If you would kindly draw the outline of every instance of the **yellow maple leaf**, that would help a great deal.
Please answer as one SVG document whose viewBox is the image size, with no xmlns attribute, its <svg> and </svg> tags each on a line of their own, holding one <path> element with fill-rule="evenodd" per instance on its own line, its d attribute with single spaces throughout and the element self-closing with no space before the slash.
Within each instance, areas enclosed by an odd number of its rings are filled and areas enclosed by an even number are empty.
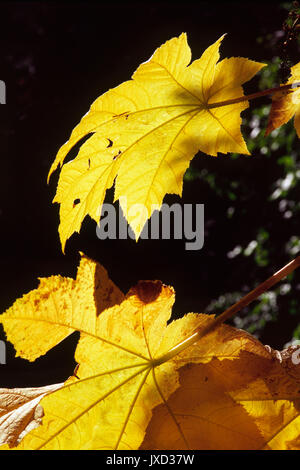
<svg viewBox="0 0 300 470">
<path fill-rule="evenodd" d="M 150 60 L 140 65 L 130 80 L 109 91 L 97 99 L 73 131 L 68 142 L 61 147 L 50 169 L 49 176 L 64 160 L 68 152 L 80 139 L 89 134 L 93 134 L 81 147 L 75 159 L 65 164 L 62 168 L 54 201 L 60 203 L 60 221 L 59 232 L 63 251 L 67 239 L 75 232 L 79 232 L 83 220 L 87 214 L 98 223 L 107 188 L 112 188 L 115 180 L 115 201 L 119 200 L 125 216 L 138 239 L 145 223 L 155 209 L 160 209 L 164 196 L 168 193 L 182 195 L 183 176 L 192 158 L 199 150 L 215 157 L 218 152 L 234 152 L 249 154 L 241 132 L 241 112 L 248 107 L 248 100 L 223 106 L 222 102 L 244 96 L 241 85 L 250 79 L 265 65 L 241 57 L 225 59 L 219 62 L 219 48 L 223 36 L 207 49 L 200 58 L 190 64 L 191 54 L 184 32 L 177 38 L 173 38 L 156 50 Z"/>
<path fill-rule="evenodd" d="M 280 90 L 274 93 L 272 97 L 272 104 L 269 116 L 268 125 L 266 131 L 266 135 L 270 134 L 274 130 L 287 122 L 294 117 L 294 125 L 298 136 L 300 139 L 300 67 L 300 62 L 291 68 L 291 74 L 287 83 L 283 85 L 291 84 L 295 86 L 295 89 L 292 88 Z"/>
<path fill-rule="evenodd" d="M 76 375 L 69 378 L 61 388 L 44 397 L 41 402 L 44 412 L 43 424 L 28 433 L 15 449 L 207 449 L 216 448 L 220 449 L 299 448 L 300 383 L 299 370 L 290 362 L 280 364 L 260 342 L 247 333 L 225 325 L 219 326 L 198 341 L 189 335 L 197 328 L 200 332 L 214 322 L 214 316 L 189 313 L 182 318 L 168 323 L 174 301 L 174 290 L 158 281 L 141 281 L 124 297 L 115 290 L 104 269 L 83 255 L 76 281 L 68 286 L 69 295 L 83 306 L 82 310 L 68 302 L 49 313 L 49 298 L 45 296 L 45 313 L 41 300 L 36 311 L 33 301 L 31 321 L 33 335 L 40 329 L 41 348 L 37 343 L 34 353 L 36 357 L 44 352 L 54 342 L 43 336 L 58 338 L 57 330 L 62 329 L 64 336 L 67 328 L 80 331 L 80 338 L 74 356 L 79 365 Z M 18 302 L 18 310 L 14 306 L 0 317 L 6 332 L 9 331 L 10 339 L 22 357 L 33 357 L 33 346 L 30 337 L 19 332 L 27 326 L 22 315 L 22 301 L 28 307 L 27 296 Z M 62 290 L 61 294 L 64 300 L 67 294 Z M 49 278 L 50 286 L 54 279 Z"/>
</svg>

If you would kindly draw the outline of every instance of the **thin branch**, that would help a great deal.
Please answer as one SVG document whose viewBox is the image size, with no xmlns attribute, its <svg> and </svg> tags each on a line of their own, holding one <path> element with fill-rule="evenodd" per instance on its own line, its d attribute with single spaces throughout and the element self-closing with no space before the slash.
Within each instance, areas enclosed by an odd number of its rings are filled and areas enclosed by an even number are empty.
<svg viewBox="0 0 300 470">
<path fill-rule="evenodd" d="M 262 294 L 280 281 L 300 266 L 300 256 L 297 257 L 262 283 L 229 308 L 225 310 L 222 314 L 215 318 L 214 321 L 205 327 L 200 326 L 186 339 L 172 348 L 167 353 L 153 361 L 154 366 L 161 364 L 170 359 L 181 352 L 185 349 L 193 344 L 212 331 L 225 321 L 232 317 L 243 308 L 258 298 Z"/>
<path fill-rule="evenodd" d="M 257 299 L 261 294 L 268 290 L 292 272 L 298 267 L 300 266 L 300 256 L 299 256 L 293 260 L 262 283 L 254 289 L 233 305 L 227 309 L 220 315 L 216 318 L 215 322 L 217 326 L 230 318 L 253 301 Z"/>
</svg>

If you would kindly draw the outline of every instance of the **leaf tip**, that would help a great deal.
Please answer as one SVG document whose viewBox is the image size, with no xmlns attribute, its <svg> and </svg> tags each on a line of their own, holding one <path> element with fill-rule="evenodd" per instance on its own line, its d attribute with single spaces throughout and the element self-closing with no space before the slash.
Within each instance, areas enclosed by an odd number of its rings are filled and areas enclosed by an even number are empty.
<svg viewBox="0 0 300 470">
<path fill-rule="evenodd" d="M 63 255 L 65 255 L 65 250 L 66 240 L 61 237 L 60 236 L 61 248 Z"/>
<path fill-rule="evenodd" d="M 225 37 L 226 37 L 228 33 L 224 33 L 224 34 L 220 36 L 220 38 L 216 41 L 218 42 L 222 42 Z"/>
</svg>

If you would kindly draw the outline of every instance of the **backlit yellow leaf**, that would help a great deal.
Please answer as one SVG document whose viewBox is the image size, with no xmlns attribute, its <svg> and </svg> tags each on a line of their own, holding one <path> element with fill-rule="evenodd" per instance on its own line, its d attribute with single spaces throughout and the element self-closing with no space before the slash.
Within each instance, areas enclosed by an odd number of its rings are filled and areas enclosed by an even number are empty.
<svg viewBox="0 0 300 470">
<path fill-rule="evenodd" d="M 68 152 L 80 139 L 89 134 L 93 134 L 82 146 L 76 158 L 63 166 L 54 200 L 60 204 L 60 223 L 59 232 L 63 250 L 67 239 L 75 232 L 79 231 L 84 217 L 88 215 L 98 223 L 107 188 L 112 188 L 115 180 L 115 201 L 119 200 L 126 218 L 138 239 L 145 223 L 155 209 L 160 209 L 164 196 L 168 193 L 181 195 L 184 174 L 192 158 L 199 150 L 213 156 L 220 152 L 234 152 L 249 154 L 241 132 L 241 112 L 249 106 L 247 101 L 222 106 L 221 102 L 244 96 L 241 84 L 252 78 L 264 65 L 244 58 L 232 58 L 219 61 L 219 49 L 223 36 L 205 51 L 201 57 L 190 64 L 191 54 L 185 33 L 177 38 L 173 38 L 156 50 L 150 60 L 140 65 L 130 80 L 109 91 L 97 99 L 73 131 L 68 142 L 61 147 L 50 170 L 49 175 L 63 162 Z"/>
<path fill-rule="evenodd" d="M 61 311 L 49 310 L 49 297 L 45 296 L 46 318 L 42 314 L 42 299 L 30 316 L 34 336 L 38 325 L 47 323 L 48 327 L 40 331 L 40 341 L 45 351 L 44 336 L 53 337 L 47 340 L 47 348 L 66 333 L 65 328 L 80 331 L 80 338 L 74 355 L 79 366 L 76 374 L 67 380 L 62 388 L 44 397 L 41 402 L 45 415 L 41 426 L 29 432 L 15 449 L 287 449 L 299 449 L 300 374 L 290 355 L 281 363 L 261 343 L 249 334 L 223 324 L 199 340 L 190 334 L 198 327 L 200 331 L 214 322 L 214 316 L 190 313 L 178 320 L 169 322 L 174 301 L 174 290 L 158 281 L 141 281 L 124 297 L 118 292 L 101 266 L 83 256 L 75 282 L 67 287 L 74 302 L 81 301 L 82 308 L 77 310 L 66 302 Z M 21 337 L 19 330 L 24 330 L 22 319 L 17 320 L 16 315 L 8 315 L 12 311 L 0 316 L 6 332 L 14 325 L 14 332 L 10 330 L 10 339 L 22 357 L 32 357 L 33 345 L 29 335 Z M 66 292 L 56 290 L 56 297 L 66 299 Z M 53 284 L 53 278 L 49 278 L 49 285 Z M 60 328 L 64 334 L 58 336 Z"/>
</svg>

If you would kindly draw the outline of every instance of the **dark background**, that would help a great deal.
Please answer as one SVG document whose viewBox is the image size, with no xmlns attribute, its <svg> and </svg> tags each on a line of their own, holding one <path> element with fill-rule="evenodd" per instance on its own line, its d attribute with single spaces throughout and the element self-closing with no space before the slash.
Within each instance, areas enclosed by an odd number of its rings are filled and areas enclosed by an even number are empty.
<svg viewBox="0 0 300 470">
<path fill-rule="evenodd" d="M 240 184 L 234 204 L 236 214 L 229 220 L 227 213 L 231 197 L 211 186 L 206 178 L 194 178 L 185 182 L 182 203 L 205 203 L 205 244 L 201 251 L 186 251 L 182 240 L 100 241 L 96 236 L 96 224 L 87 217 L 79 235 L 75 235 L 67 242 L 65 255 L 62 254 L 58 233 L 58 204 L 52 204 L 58 178 L 57 171 L 46 184 L 47 174 L 59 148 L 68 138 L 72 130 L 98 96 L 129 78 L 141 62 L 147 61 L 156 48 L 170 38 L 186 31 L 194 60 L 224 33 L 228 33 L 222 44 L 220 57 L 241 56 L 264 62 L 279 54 L 275 31 L 281 30 L 288 11 L 275 2 L 144 2 L 100 2 L 4 2 L 0 4 L 1 18 L 0 41 L 0 79 L 5 81 L 7 89 L 7 104 L 0 107 L 1 128 L 0 207 L 1 240 L 0 263 L 0 313 L 10 307 L 14 300 L 38 285 L 37 278 L 58 274 L 75 277 L 80 250 L 103 264 L 113 281 L 125 292 L 140 279 L 159 279 L 176 289 L 175 317 L 188 312 L 204 312 L 211 301 L 228 292 L 247 292 L 290 260 L 283 243 L 293 234 L 297 234 L 299 217 L 283 223 L 276 204 L 266 204 L 271 183 L 281 176 L 282 169 L 274 164 L 275 153 L 268 158 L 258 154 L 233 158 L 223 155 L 215 158 L 200 154 L 192 162 L 192 173 L 199 174 L 203 169 L 214 175 L 218 185 L 228 185 L 233 178 Z M 7 344 L 7 365 L 0 365 L 0 386 L 36 386 L 64 380 L 74 369 L 73 355 L 77 337 L 76 333 L 33 364 L 14 358 L 14 349 Z M 252 257 L 228 257 L 228 253 L 237 245 L 244 245 L 257 236 L 257 227 L 267 227 L 270 235 L 268 263 L 257 264 Z M 283 321 L 278 320 L 260 334 L 260 339 L 279 349 L 291 339 L 294 329 L 299 322 L 299 315 L 289 316 L 287 312 Z M 257 90 L 258 82 L 256 78 L 245 85 L 246 93 Z M 167 196 L 165 202 L 180 202 L 179 197 Z M 292 144 L 297 153 L 299 141 Z M 295 201 L 300 191 L 295 188 Z M 296 299 L 300 292 L 293 290 Z"/>
</svg>

